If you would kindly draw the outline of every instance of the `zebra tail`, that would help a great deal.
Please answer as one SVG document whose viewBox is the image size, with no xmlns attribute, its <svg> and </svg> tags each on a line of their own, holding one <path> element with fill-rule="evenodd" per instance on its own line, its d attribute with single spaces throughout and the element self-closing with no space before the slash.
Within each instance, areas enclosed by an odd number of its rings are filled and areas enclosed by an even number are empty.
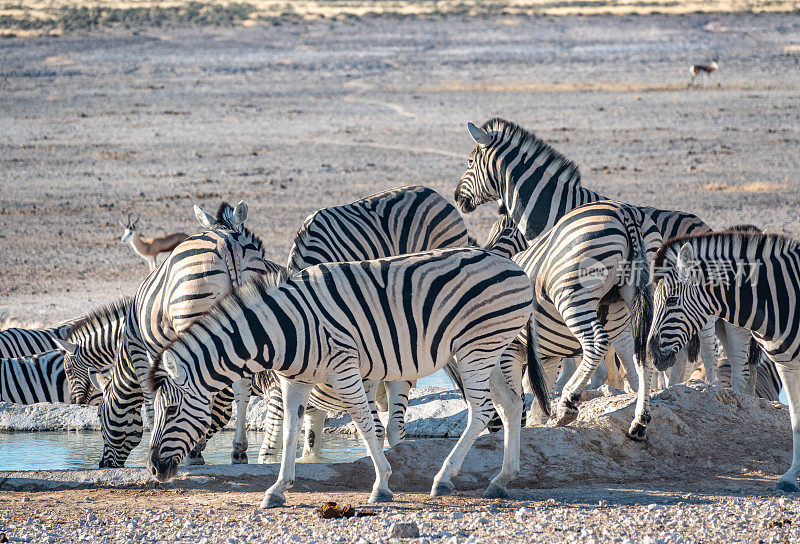
<svg viewBox="0 0 800 544">
<path fill-rule="evenodd" d="M 631 308 L 635 355 L 639 361 L 646 361 L 647 355 L 647 341 L 653 318 L 653 296 L 643 235 L 640 223 L 633 218 L 630 209 L 622 213 L 626 221 L 626 227 L 631 245 L 631 270 L 634 277 L 634 292 L 633 303 Z"/>
<path fill-rule="evenodd" d="M 695 333 L 690 339 L 687 345 L 687 349 L 688 357 L 689 361 L 693 363 L 697 362 L 699 358 L 700 346 L 700 342 L 699 335 Z"/>
<path fill-rule="evenodd" d="M 463 382 L 461 379 L 455 360 L 452 360 L 446 364 L 443 370 L 450 379 L 461 394 L 463 399 L 466 400 L 466 395 L 465 397 Z"/>
<path fill-rule="evenodd" d="M 533 317 L 528 320 L 527 329 L 527 334 L 528 338 L 526 343 L 527 353 L 527 366 L 529 383 L 543 412 L 549 417 L 551 415 L 549 394 L 546 380 L 541 362 L 538 356 L 538 336 L 536 333 Z"/>
<path fill-rule="evenodd" d="M 761 355 L 762 353 L 761 348 L 754 338 L 751 336 L 749 344 L 748 349 L 747 365 L 751 368 L 757 367 L 761 360 Z"/>
</svg>

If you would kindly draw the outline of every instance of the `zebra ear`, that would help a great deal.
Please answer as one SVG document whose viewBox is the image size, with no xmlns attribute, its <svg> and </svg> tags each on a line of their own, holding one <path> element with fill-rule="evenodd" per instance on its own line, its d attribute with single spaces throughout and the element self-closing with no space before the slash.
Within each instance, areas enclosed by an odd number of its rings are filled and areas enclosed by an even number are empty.
<svg viewBox="0 0 800 544">
<path fill-rule="evenodd" d="M 95 388 L 100 391 L 103 392 L 110 382 L 110 378 L 103 373 L 97 370 L 93 367 L 88 367 L 88 376 L 90 381 Z"/>
<path fill-rule="evenodd" d="M 64 340 L 57 338 L 53 338 L 54 343 L 58 345 L 60 349 L 66 352 L 71 355 L 75 355 L 78 349 L 78 345 L 70 342 L 66 340 Z"/>
<path fill-rule="evenodd" d="M 470 134 L 477 144 L 483 147 L 488 146 L 492 141 L 492 137 L 481 128 L 477 126 L 470 122 L 468 122 L 467 127 Z"/>
<path fill-rule="evenodd" d="M 679 252 L 676 267 L 679 277 L 684 280 L 687 280 L 691 278 L 691 270 L 695 262 L 695 256 L 693 248 L 689 243 L 685 243 L 681 248 Z"/>
<path fill-rule="evenodd" d="M 242 199 L 236 206 L 233 212 L 233 222 L 235 227 L 240 226 L 245 221 L 248 212 L 248 208 L 246 202 Z"/>
<path fill-rule="evenodd" d="M 203 227 L 208 228 L 212 228 L 214 222 L 214 218 L 209 214 L 203 210 L 197 205 L 194 205 L 194 210 L 195 216 L 198 221 Z"/>
</svg>

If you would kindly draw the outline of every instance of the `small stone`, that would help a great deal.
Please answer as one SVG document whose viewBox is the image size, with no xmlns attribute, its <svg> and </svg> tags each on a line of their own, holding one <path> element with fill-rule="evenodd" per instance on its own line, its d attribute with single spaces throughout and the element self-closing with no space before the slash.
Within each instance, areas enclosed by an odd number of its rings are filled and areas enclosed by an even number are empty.
<svg viewBox="0 0 800 544">
<path fill-rule="evenodd" d="M 95 514 L 91 512 L 87 515 L 86 521 L 89 523 L 94 522 L 97 518 Z"/>
<path fill-rule="evenodd" d="M 659 504 L 652 503 L 647 506 L 647 510 L 651 512 L 661 510 L 663 510 L 664 507 L 661 505 L 657 505 Z"/>
<path fill-rule="evenodd" d="M 524 517 L 532 515 L 535 512 L 529 508 L 523 506 L 523 507 L 519 508 L 515 513 L 515 517 L 521 518 Z"/>
<path fill-rule="evenodd" d="M 412 521 L 413 522 L 396 522 L 391 525 L 389 533 L 391 538 L 418 538 L 420 535 L 417 523 Z"/>
<path fill-rule="evenodd" d="M 601 507 L 606 507 L 609 505 L 608 501 L 604 500 L 600 500 L 599 502 L 598 500 L 598 506 Z"/>
<path fill-rule="evenodd" d="M 452 511 L 450 518 L 453 519 L 462 519 L 464 516 L 463 512 L 458 511 L 454 511 L 453 513 Z"/>
</svg>

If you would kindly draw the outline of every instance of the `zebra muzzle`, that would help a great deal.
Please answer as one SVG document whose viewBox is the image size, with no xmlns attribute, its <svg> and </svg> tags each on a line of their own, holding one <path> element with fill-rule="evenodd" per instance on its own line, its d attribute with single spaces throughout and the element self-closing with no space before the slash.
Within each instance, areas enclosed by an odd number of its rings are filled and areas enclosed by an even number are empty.
<svg viewBox="0 0 800 544">
<path fill-rule="evenodd" d="M 163 483 L 173 478 L 177 472 L 178 466 L 177 458 L 173 457 L 165 459 L 160 459 L 157 453 L 155 452 L 150 455 L 148 462 L 148 468 L 152 476 L 158 481 Z"/>
</svg>

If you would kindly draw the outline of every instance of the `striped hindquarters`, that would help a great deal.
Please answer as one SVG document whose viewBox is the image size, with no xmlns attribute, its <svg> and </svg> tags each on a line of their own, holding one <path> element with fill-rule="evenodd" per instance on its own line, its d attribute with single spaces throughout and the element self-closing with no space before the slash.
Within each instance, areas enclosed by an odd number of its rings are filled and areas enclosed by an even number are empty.
<svg viewBox="0 0 800 544">
<path fill-rule="evenodd" d="M 45 353 L 21 358 L 6 358 L 0 359 L 0 401 L 26 405 L 43 402 L 52 402 L 69 403 L 69 388 L 64 369 L 64 351 L 56 350 Z"/>
</svg>

